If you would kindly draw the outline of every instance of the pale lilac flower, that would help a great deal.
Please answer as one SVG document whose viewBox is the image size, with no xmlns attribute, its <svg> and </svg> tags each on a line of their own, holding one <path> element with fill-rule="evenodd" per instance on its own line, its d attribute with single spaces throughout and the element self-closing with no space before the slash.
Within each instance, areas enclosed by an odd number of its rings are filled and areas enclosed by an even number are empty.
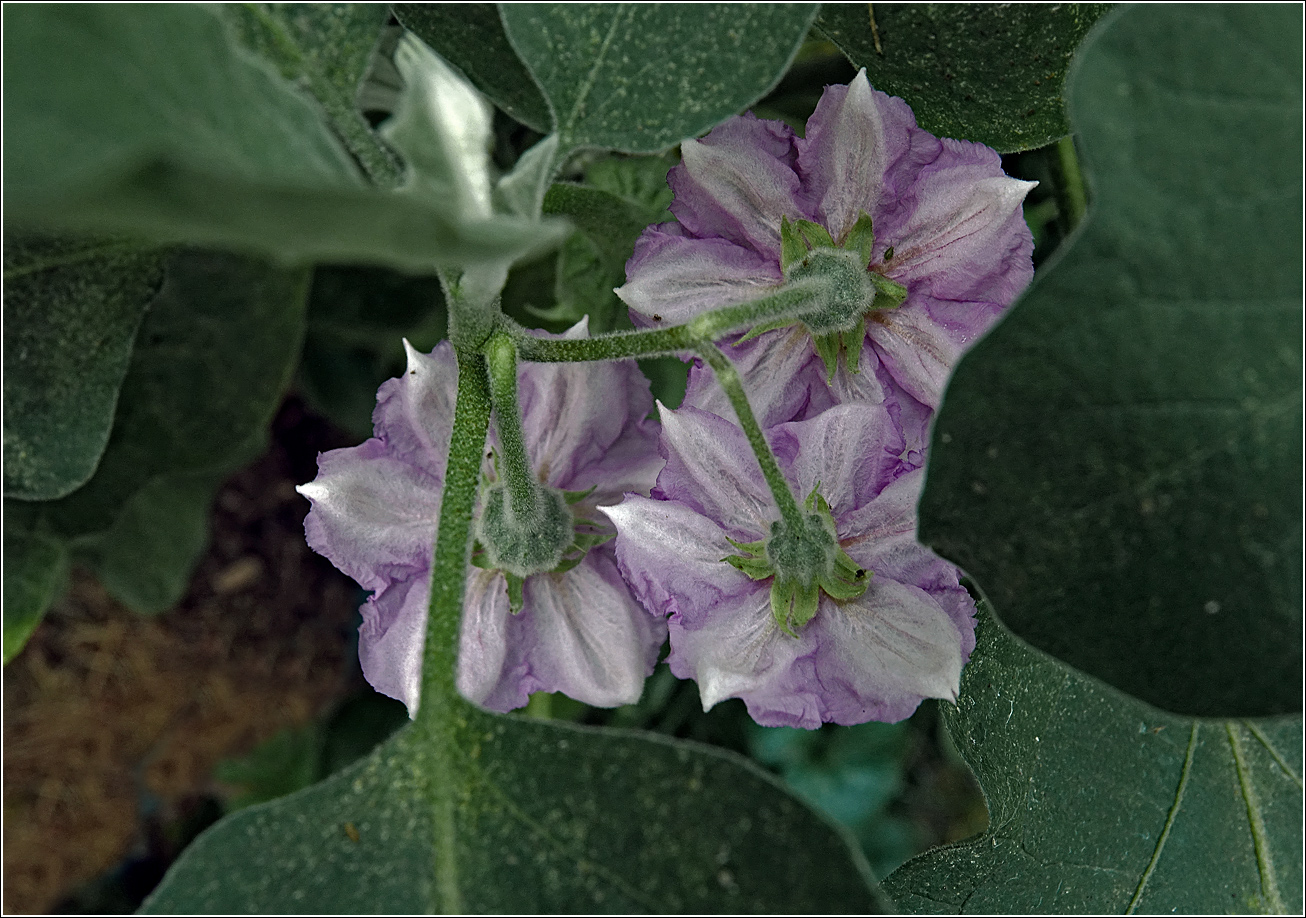
<svg viewBox="0 0 1306 918">
<path fill-rule="evenodd" d="M 1021 214 L 1021 203 L 1032 184 L 1004 176 L 998 153 L 980 144 L 935 137 L 917 127 L 906 102 L 871 89 L 863 70 L 848 86 L 828 86 L 800 139 L 782 122 L 760 120 L 749 114 L 724 122 L 701 140 L 682 144 L 683 162 L 669 173 L 676 221 L 648 228 L 627 265 L 628 282 L 617 291 L 643 325 L 675 325 L 713 308 L 756 298 L 781 283 L 781 218 L 810 220 L 826 228 L 836 244 L 842 245 L 863 212 L 871 217 L 875 238 L 869 269 L 907 288 L 906 300 L 897 309 L 871 308 L 858 374 L 850 373 L 842 360 L 831 383 L 803 328 L 775 330 L 738 346 L 729 354 L 745 371 L 745 381 L 763 426 L 809 416 L 849 398 L 875 401 L 910 395 L 903 424 L 910 438 L 921 438 L 922 422 L 939 403 L 944 384 L 960 354 L 987 330 L 1032 278 L 1032 238 Z M 687 402 L 725 415 L 724 401 L 701 366 L 692 376 Z"/>
<path fill-rule="evenodd" d="M 619 506 L 603 508 L 617 526 L 617 555 L 624 577 L 650 612 L 669 617 L 672 672 L 697 681 L 705 709 L 727 697 L 742 697 L 757 723 L 813 728 L 825 722 L 897 721 L 910 715 L 924 697 L 955 699 L 961 669 L 974 647 L 974 604 L 959 582 L 957 570 L 915 541 L 915 511 L 923 470 L 900 474 L 888 448 L 898 435 L 885 407 L 859 403 L 833 407 L 810 420 L 780 424 L 767 434 L 780 465 L 797 495 L 817 490 L 828 502 L 839 546 L 870 578 L 862 596 L 839 603 L 822 591 L 815 616 L 789 635 L 771 609 L 770 580 L 752 579 L 723 559 L 739 553 L 739 544 L 765 539 L 779 514 L 742 431 L 735 424 L 693 407 L 663 413 L 662 451 L 666 462 L 651 498 L 629 495 Z"/>
<path fill-rule="evenodd" d="M 409 347 L 406 374 L 382 384 L 373 418 L 376 436 L 356 447 L 321 454 L 318 479 L 298 489 L 314 504 L 305 524 L 308 543 L 374 595 L 363 605 L 359 652 L 364 674 L 378 691 L 406 702 L 411 714 L 417 709 L 434 543 L 456 394 L 457 366 L 451 346 L 445 341 L 428 356 Z M 637 701 L 665 637 L 665 626 L 648 615 L 631 596 L 616 567 L 611 541 L 591 548 L 578 565 L 564 572 L 535 574 L 525 579 L 522 611 L 511 614 L 504 575 L 500 571 L 468 568 L 456 685 L 467 699 L 503 712 L 524 705 L 533 691 L 560 691 L 589 704 L 608 707 Z M 519 390 L 527 448 L 542 483 L 570 492 L 593 491 L 571 507 L 577 519 L 607 527 L 596 507 L 627 492 L 648 493 L 661 463 L 656 451 L 656 424 L 646 418 L 653 404 L 647 383 L 633 363 L 520 365 Z M 493 479 L 494 463 L 487 457 L 483 474 Z M 567 335 L 584 337 L 584 320 Z"/>
</svg>

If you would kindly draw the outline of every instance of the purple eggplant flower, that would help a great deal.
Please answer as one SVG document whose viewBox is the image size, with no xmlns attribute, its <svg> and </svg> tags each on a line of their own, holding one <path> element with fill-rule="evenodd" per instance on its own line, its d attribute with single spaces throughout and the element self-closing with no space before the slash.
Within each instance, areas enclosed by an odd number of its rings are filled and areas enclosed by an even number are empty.
<svg viewBox="0 0 1306 918">
<path fill-rule="evenodd" d="M 873 232 L 868 271 L 907 289 L 901 304 L 877 296 L 865 317 L 865 348 L 842 361 L 827 385 L 833 363 L 820 359 L 803 327 L 771 331 L 738 345 L 730 355 L 739 364 L 765 369 L 744 377 L 763 425 L 804 418 L 849 397 L 910 396 L 904 424 L 912 437 L 920 434 L 918 421 L 938 406 L 946 380 L 961 353 L 995 322 L 1032 278 L 1032 239 L 1020 206 L 1032 184 L 1005 176 L 997 152 L 977 143 L 937 138 L 918 128 L 906 102 L 871 89 L 863 70 L 848 86 L 828 86 L 800 139 L 787 125 L 746 115 L 726 121 L 701 140 L 682 144 L 683 162 L 669 173 L 676 221 L 648 228 L 627 265 L 628 282 L 617 291 L 643 325 L 675 325 L 711 309 L 757 298 L 783 282 L 781 221 L 809 221 L 825 229 L 835 246 L 852 246 L 866 238 L 853 228 L 868 214 Z M 687 403 L 725 414 L 724 401 L 701 366 L 692 377 Z"/>
<path fill-rule="evenodd" d="M 363 606 L 359 651 L 364 675 L 378 691 L 405 702 L 411 714 L 417 711 L 435 535 L 456 397 L 457 367 L 452 348 L 446 341 L 426 356 L 406 344 L 409 364 L 403 376 L 382 384 L 373 418 L 376 435 L 359 446 L 320 454 L 318 478 L 298 489 L 313 505 L 304 525 L 309 545 L 374 594 Z M 560 691 L 589 704 L 609 707 L 637 701 L 666 635 L 666 627 L 642 609 L 618 573 L 611 541 L 591 547 L 574 566 L 525 578 L 522 610 L 512 614 L 504 573 L 475 566 L 468 568 L 457 675 L 458 690 L 470 700 L 500 712 L 522 707 L 534 691 Z M 633 363 L 522 364 L 518 374 L 525 438 L 532 465 L 544 484 L 572 493 L 571 512 L 593 542 L 612 532 L 596 505 L 617 500 L 625 492 L 648 493 L 661 463 L 656 451 L 657 425 L 647 418 L 652 405 L 648 384 Z M 482 471 L 487 482 L 496 478 L 494 460 L 488 455 Z M 584 320 L 566 336 L 585 337 Z M 486 454 L 493 454 L 497 441 L 492 433 Z"/>
<path fill-rule="evenodd" d="M 672 673 L 697 680 L 705 709 L 728 697 L 742 697 L 757 723 L 815 728 L 825 721 L 843 724 L 902 720 L 925 698 L 955 699 L 962 667 L 974 647 L 974 603 L 959 583 L 957 570 L 915 541 L 915 509 L 924 470 L 900 474 L 890 448 L 899 434 L 885 406 L 856 403 L 833 407 L 808 420 L 780 424 L 767 433 L 778 462 L 796 493 L 823 497 L 838 546 L 866 590 L 841 601 L 821 591 L 814 616 L 791 628 L 777 614 L 762 552 L 741 560 L 740 551 L 767 539 L 779 514 L 741 429 L 718 416 L 690 407 L 663 413 L 662 450 L 666 462 L 650 498 L 630 494 L 619 506 L 602 508 L 617 526 L 616 551 L 622 574 L 646 608 L 669 619 Z"/>
</svg>

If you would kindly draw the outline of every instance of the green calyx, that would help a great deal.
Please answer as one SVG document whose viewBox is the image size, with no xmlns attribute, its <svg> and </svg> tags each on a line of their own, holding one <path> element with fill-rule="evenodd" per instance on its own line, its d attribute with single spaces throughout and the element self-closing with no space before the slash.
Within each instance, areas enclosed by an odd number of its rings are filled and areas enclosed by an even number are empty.
<svg viewBox="0 0 1306 918">
<path fill-rule="evenodd" d="M 814 489 L 805 502 L 802 526 L 794 527 L 781 520 L 773 523 L 770 538 L 750 543 L 730 542 L 742 553 L 721 559 L 754 580 L 773 578 L 770 594 L 772 614 L 782 631 L 796 638 L 798 630 L 816 615 L 822 590 L 837 602 L 846 602 L 865 594 L 872 574 L 857 565 L 838 544 L 832 514 L 824 498 Z"/>
<path fill-rule="evenodd" d="M 874 245 L 874 236 L 871 217 L 863 212 L 840 243 L 835 242 L 826 228 L 807 220 L 790 221 L 784 216 L 781 225 L 781 266 L 787 280 L 800 280 L 819 277 L 826 281 L 827 294 L 822 301 L 801 316 L 802 323 L 812 336 L 814 348 L 826 367 L 828 380 L 833 380 L 841 352 L 849 372 L 857 374 L 860 354 L 866 331 L 865 318 L 869 311 L 897 308 L 906 299 L 907 289 L 870 268 Z M 771 323 L 754 328 L 743 340 L 791 324 L 792 320 Z"/>
<path fill-rule="evenodd" d="M 583 500 L 593 491 L 564 491 L 540 485 L 535 505 L 523 513 L 513 506 L 507 490 L 502 484 L 490 484 L 484 492 L 484 509 L 478 522 L 471 563 L 478 568 L 503 572 L 506 579 L 510 610 L 514 615 L 523 608 L 523 589 L 526 578 L 537 573 L 561 573 L 571 570 L 581 562 L 590 549 L 611 539 L 616 533 L 603 531 L 597 522 L 574 514 L 569 507 Z"/>
</svg>

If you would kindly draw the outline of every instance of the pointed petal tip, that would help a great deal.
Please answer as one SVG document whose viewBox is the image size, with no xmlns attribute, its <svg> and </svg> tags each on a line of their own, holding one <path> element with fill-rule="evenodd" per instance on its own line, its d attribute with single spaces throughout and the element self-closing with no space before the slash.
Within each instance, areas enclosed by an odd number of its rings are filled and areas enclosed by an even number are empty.
<svg viewBox="0 0 1306 918">
<path fill-rule="evenodd" d="M 295 489 L 300 495 L 312 501 L 319 500 L 326 496 L 327 489 L 316 481 L 312 481 L 301 485 L 297 485 Z"/>
<path fill-rule="evenodd" d="M 423 356 L 405 337 L 402 340 L 405 351 L 406 359 L 406 369 L 410 372 L 416 372 L 420 367 Z"/>
</svg>

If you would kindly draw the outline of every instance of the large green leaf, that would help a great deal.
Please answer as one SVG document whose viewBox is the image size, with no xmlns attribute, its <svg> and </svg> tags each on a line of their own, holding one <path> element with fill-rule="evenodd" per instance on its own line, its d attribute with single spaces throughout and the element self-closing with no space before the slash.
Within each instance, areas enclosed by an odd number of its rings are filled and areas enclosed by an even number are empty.
<svg viewBox="0 0 1306 918">
<path fill-rule="evenodd" d="M 5 501 L 5 523 L 41 533 L 64 551 L 71 547 L 122 600 L 146 612 L 160 611 L 179 597 L 207 535 L 206 512 L 221 476 L 262 449 L 268 425 L 300 353 L 309 271 L 282 269 L 235 256 L 183 251 L 168 258 L 164 284 L 141 326 L 107 447 L 96 473 L 82 488 L 59 500 L 38 502 Z M 53 597 L 53 588 L 29 594 L 42 597 L 41 610 Z"/>
<path fill-rule="evenodd" d="M 937 135 L 981 142 L 1004 152 L 1040 147 L 1070 132 L 1062 100 L 1063 86 L 1074 50 L 1095 22 L 1112 4 L 827 4 L 816 23 L 857 67 L 865 67 L 874 87 L 909 102 L 921 127 Z"/>
<path fill-rule="evenodd" d="M 161 257 L 116 243 L 100 241 L 67 242 L 6 237 L 4 249 L 4 349 L 7 362 L 4 389 L 4 485 L 6 496 L 42 500 L 63 497 L 87 481 L 92 475 L 108 440 L 116 403 L 141 316 L 163 280 Z"/>
<path fill-rule="evenodd" d="M 232 465 L 253 459 L 266 438 L 261 430 L 253 440 L 254 448 L 232 458 L 224 469 L 177 475 L 161 475 L 152 479 L 126 502 L 109 530 L 78 541 L 75 554 L 77 560 L 87 565 L 115 599 L 141 614 L 156 614 L 166 611 L 183 598 L 198 560 L 208 545 L 210 510 L 214 495 Z"/>
<path fill-rule="evenodd" d="M 402 3 L 393 5 L 394 12 L 404 26 L 415 33 L 450 62 L 462 70 L 475 86 L 508 115 L 540 133 L 546 133 L 551 130 L 552 118 L 548 104 L 508 41 L 496 5 L 491 3 Z"/>
<path fill-rule="evenodd" d="M 452 773 L 442 772 L 415 729 L 406 729 L 363 761 L 304 792 L 235 814 L 208 831 L 185 852 L 144 907 L 145 912 L 429 913 L 433 911 L 512 914 L 594 912 L 877 912 L 879 904 L 864 860 L 841 832 L 781 788 L 778 782 L 734 754 L 649 735 L 495 716 L 463 705 Z M 436 802 L 453 798 L 452 813 Z"/>
<path fill-rule="evenodd" d="M 417 187 L 390 193 L 368 185 L 314 102 L 290 85 L 266 62 L 234 43 L 218 15 L 199 5 L 32 4 L 6 11 L 4 36 L 5 220 L 29 226 L 123 233 L 164 242 L 180 241 L 268 254 L 284 260 L 363 261 L 428 271 L 439 265 L 510 259 L 554 241 L 554 234 L 529 221 L 500 217 L 465 221 L 447 202 L 423 196 Z"/>
<path fill-rule="evenodd" d="M 981 837 L 926 852 L 890 875 L 883 885 L 903 911 L 1002 913 L 1158 913 L 1300 912 L 1302 908 L 1302 718 L 1237 721 L 1192 720 L 1162 713 L 1028 648 L 983 614 L 975 654 L 964 671 L 957 708 L 945 706 L 943 715 L 958 749 L 977 774 L 988 804 L 991 825 Z"/>
<path fill-rule="evenodd" d="M 1070 103 L 1095 201 L 1084 225 L 1002 323 L 960 362 L 935 425 L 929 480 L 921 506 L 920 538 L 964 568 L 981 585 L 1002 621 L 1036 646 L 1158 706 L 1188 714 L 1247 717 L 1300 710 L 1302 685 L 1301 474 L 1302 462 L 1301 9 L 1294 6 L 1222 5 L 1185 8 L 1142 6 L 1122 10 L 1086 41 L 1070 84 Z"/>
<path fill-rule="evenodd" d="M 779 80 L 801 44 L 817 11 L 816 5 L 788 4 L 746 5 L 699 3 L 690 5 L 512 4 L 501 7 L 504 26 L 511 44 L 548 98 L 562 155 L 578 147 L 589 146 L 632 152 L 655 152 L 702 133 L 765 95 Z"/>
<path fill-rule="evenodd" d="M 3 536 L 3 559 L 5 571 L 3 582 L 3 661 L 5 665 L 20 652 L 62 585 L 68 565 L 68 551 L 61 540 L 27 530 L 7 513 Z"/>
<path fill-rule="evenodd" d="M 112 525 L 124 503 L 156 475 L 201 471 L 225 465 L 233 455 L 243 455 L 250 437 L 266 428 L 289 379 L 302 341 L 309 271 L 287 270 L 233 256 L 194 252 L 171 257 L 164 286 L 140 330 L 137 345 L 122 392 L 113 432 L 98 471 L 86 485 L 66 498 L 40 506 L 56 531 L 71 536 L 100 532 Z"/>
<path fill-rule="evenodd" d="M 237 3 L 219 7 L 245 43 L 276 64 L 283 77 L 306 87 L 324 107 L 334 130 L 374 182 L 387 188 L 396 185 L 402 170 L 394 155 L 373 131 L 356 104 L 359 89 L 388 16 L 385 4 L 349 3 Z"/>
</svg>

